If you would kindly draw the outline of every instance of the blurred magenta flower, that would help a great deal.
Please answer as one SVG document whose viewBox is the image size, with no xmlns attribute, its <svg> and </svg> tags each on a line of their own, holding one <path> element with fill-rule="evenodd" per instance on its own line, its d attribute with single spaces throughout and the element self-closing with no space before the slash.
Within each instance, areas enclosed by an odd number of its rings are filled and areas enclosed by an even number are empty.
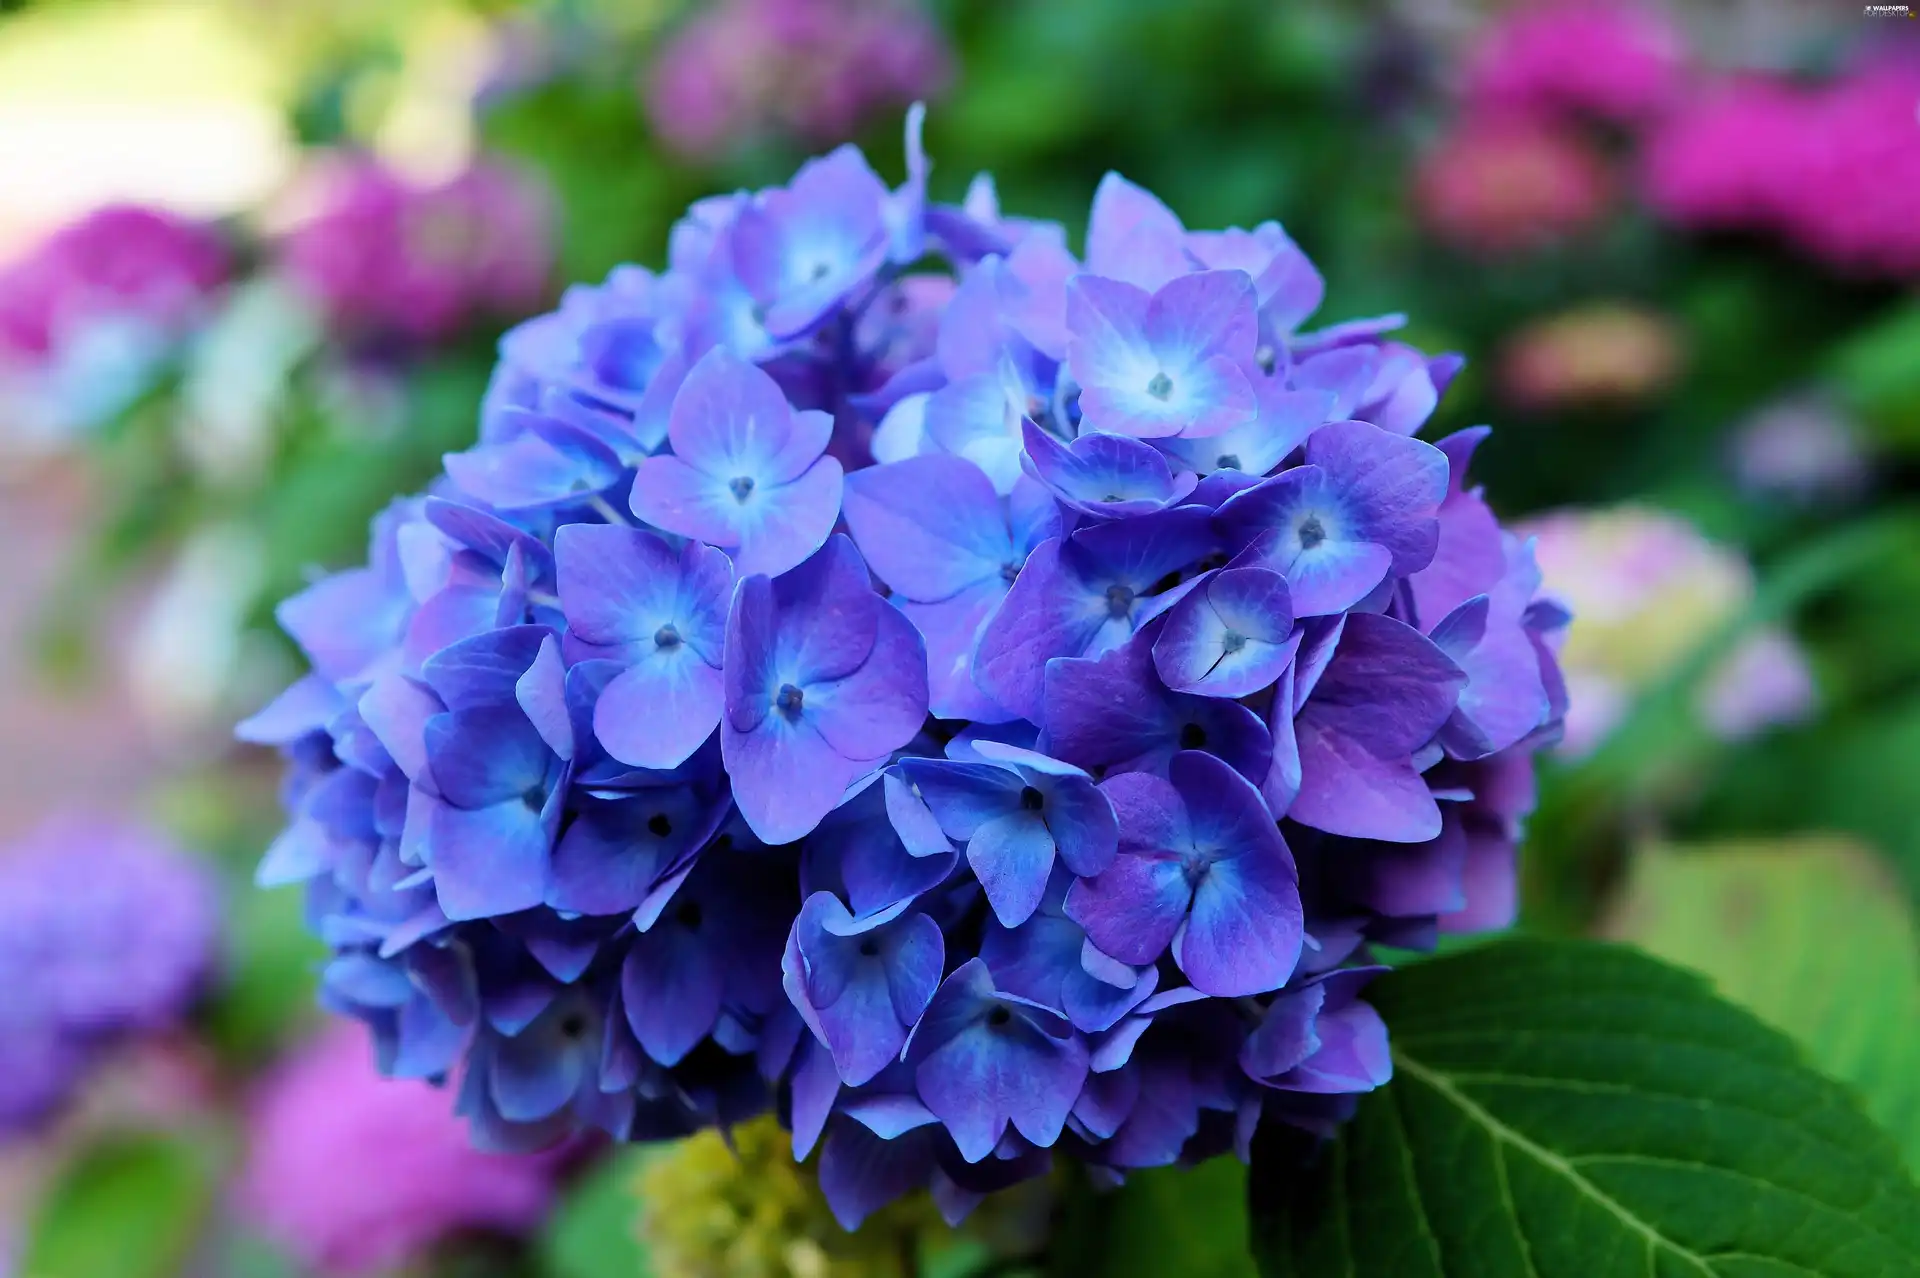
<svg viewBox="0 0 1920 1278">
<path fill-rule="evenodd" d="M 1898 277 L 1920 276 L 1920 65 L 1887 60 L 1868 65 L 1830 84 L 1808 88 L 1765 77 L 1744 77 L 1713 85 L 1658 125 L 1646 141 L 1645 180 L 1649 201 L 1668 219 L 1696 228 L 1764 231 L 1783 236 L 1808 253 L 1843 271 Z"/>
<path fill-rule="evenodd" d="M 1464 117 L 1419 166 L 1415 190 L 1421 218 L 1438 238 L 1468 250 L 1497 255 L 1529 250 L 1561 240 L 1592 225 L 1603 211 L 1609 195 L 1609 176 L 1600 158 L 1575 131 L 1525 114 L 1489 114 Z"/>
<path fill-rule="evenodd" d="M 937 94 L 952 77 L 951 55 L 937 26 L 909 0 L 724 0 L 703 10 L 659 49 L 642 87 L 652 125 L 674 149 L 691 156 L 708 156 L 763 133 L 782 134 L 810 144 L 843 140 L 867 118 Z"/>
<path fill-rule="evenodd" d="M 1569 113 L 1606 121 L 1627 122 L 1644 118 L 1664 106 L 1678 90 L 1687 52 L 1680 34 L 1660 13 L 1620 0 L 1550 0 L 1546 3 L 1519 5 L 1487 26 L 1465 60 L 1462 90 L 1473 107 L 1501 112 Z"/>
<path fill-rule="evenodd" d="M 8 992 L 0 1002 L 0 1134 L 37 1126 L 66 1103 L 104 1050 L 129 1036 L 163 1031 L 177 1024 L 205 985 L 214 964 L 218 927 L 217 889 L 209 872 L 149 829 L 77 813 L 53 818 L 0 854 L 0 987 Z"/>
<path fill-rule="evenodd" d="M 1533 538 L 1546 593 L 1575 615 L 1559 654 L 1571 699 L 1562 750 L 1574 756 L 1590 752 L 1612 731 L 1641 692 L 1668 675 L 1746 606 L 1755 590 L 1751 569 L 1739 555 L 1708 540 L 1684 519 L 1648 507 L 1624 506 L 1598 510 L 1552 512 L 1522 526 Z M 1773 725 L 1804 718 L 1813 711 L 1815 690 L 1803 653 L 1785 632 L 1769 628 L 1753 632 L 1727 655 L 1702 690 L 1697 710 L 1707 729 L 1724 740 L 1741 740 Z"/>
<path fill-rule="evenodd" d="M 214 230 L 144 206 L 107 206 L 54 233 L 23 257 L 0 269 L 0 427 L 11 433 L 55 437 L 99 423 L 125 407 L 148 385 L 157 365 L 198 320 L 229 276 L 226 246 Z"/>
<path fill-rule="evenodd" d="M 289 231 L 280 247 L 285 272 L 324 309 L 336 326 L 351 333 L 431 341 L 445 338 L 481 316 L 515 316 L 542 301 L 552 262 L 552 211 L 547 192 L 531 174 L 493 161 L 480 161 L 444 183 L 419 186 L 368 157 L 339 155 L 323 162 L 311 176 L 312 211 Z"/>
<path fill-rule="evenodd" d="M 265 1080 L 250 1116 L 250 1151 L 236 1192 L 247 1220 L 306 1266 L 328 1278 L 381 1273 L 414 1260 L 440 1239 L 470 1228 L 523 1234 L 541 1222 L 552 1199 L 555 1156 L 485 1154 L 472 1148 L 464 1122 L 452 1113 L 446 1094 L 419 1080 L 383 1078 L 375 1068 L 369 1037 L 357 1026 L 338 1022 L 302 1047 Z"/>
</svg>

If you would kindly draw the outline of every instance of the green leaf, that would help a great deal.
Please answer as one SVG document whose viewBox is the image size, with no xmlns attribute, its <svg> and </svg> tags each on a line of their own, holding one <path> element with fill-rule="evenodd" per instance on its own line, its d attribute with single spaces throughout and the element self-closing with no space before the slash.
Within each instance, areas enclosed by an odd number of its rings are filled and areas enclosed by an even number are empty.
<svg viewBox="0 0 1920 1278">
<path fill-rule="evenodd" d="M 1391 1029 L 1396 1078 L 1367 1099 L 1337 1140 L 1317 1150 L 1282 1129 L 1262 1131 L 1250 1186 L 1257 1254 L 1269 1278 L 1508 1278 L 1893 1278 L 1920 1273 L 1920 1197 L 1888 1139 L 1865 1118 L 1846 1089 L 1803 1066 L 1791 1042 L 1708 991 L 1703 980 L 1629 949 L 1590 942 L 1509 939 L 1383 977 L 1368 992 Z"/>
<path fill-rule="evenodd" d="M 197 1242 L 218 1188 L 218 1157 L 207 1143 L 187 1135 L 146 1134 L 109 1139 L 88 1149 L 68 1167 L 38 1211 L 20 1270 L 22 1278 L 167 1278 L 181 1272 Z"/>
<path fill-rule="evenodd" d="M 1870 1114 L 1895 1137 L 1912 1169 L 1920 1170 L 1920 941 L 1910 912 L 1883 865 L 1869 849 L 1842 839 L 1812 838 L 1683 850 L 1649 849 L 1640 854 L 1609 933 L 1642 945 L 1657 956 L 1708 974 L 1719 991 L 1798 1040 L 1815 1066 L 1858 1089 Z"/>
<path fill-rule="evenodd" d="M 648 1147 L 621 1147 L 572 1184 L 535 1245 L 539 1278 L 648 1278 L 654 1271 L 636 1232 L 641 1209 L 636 1187 L 641 1166 L 653 1154 Z"/>
<path fill-rule="evenodd" d="M 1176 1273 L 1184 1278 L 1253 1278 L 1257 1272 L 1249 1256 L 1245 1168 L 1234 1158 L 1222 1156 L 1192 1169 L 1162 1168 L 1132 1173 L 1105 1213 L 1104 1245 L 1105 1263 L 1098 1271 L 1101 1278 L 1155 1278 Z"/>
</svg>

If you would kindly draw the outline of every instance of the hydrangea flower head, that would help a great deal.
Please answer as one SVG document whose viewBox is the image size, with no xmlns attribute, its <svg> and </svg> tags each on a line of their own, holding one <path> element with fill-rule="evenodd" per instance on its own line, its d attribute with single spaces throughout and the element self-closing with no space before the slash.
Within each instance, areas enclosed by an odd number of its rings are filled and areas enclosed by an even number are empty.
<svg viewBox="0 0 1920 1278">
<path fill-rule="evenodd" d="M 61 229 L 0 272 L 0 416 L 9 431 L 55 437 L 102 422 L 125 407 L 149 385 L 157 367 L 212 309 L 214 297 L 228 280 L 228 249 L 214 230 L 154 209 L 130 205 L 106 206 Z"/>
<path fill-rule="evenodd" d="M 1390 1073 L 1382 1025 L 1363 1000 L 1373 944 L 1426 945 L 1441 930 L 1505 925 L 1534 749 L 1557 734 L 1566 699 L 1551 648 L 1565 614 L 1540 603 L 1531 547 L 1501 528 L 1465 472 L 1483 432 L 1415 439 L 1459 364 L 1393 340 L 1398 316 L 1306 329 L 1324 285 L 1280 227 L 1193 233 L 1147 192 L 1114 175 L 1096 193 L 1084 261 L 1057 226 L 1005 217 L 984 178 L 958 207 L 929 203 L 914 113 L 906 184 L 890 191 L 851 147 L 805 167 L 789 187 L 700 202 L 676 228 L 663 273 L 624 268 L 506 336 L 475 448 L 449 458 L 446 480 L 377 519 L 370 564 L 317 582 L 280 613 L 315 670 L 241 729 L 293 760 L 289 827 L 261 866 L 264 881 L 306 883 L 315 925 L 335 947 L 323 998 L 369 1024 L 388 1073 L 461 1079 L 456 1103 L 486 1147 L 533 1148 L 589 1126 L 646 1141 L 776 1113 L 845 1226 L 920 1188 L 950 1222 L 1067 1154 L 1112 1175 L 1234 1149 L 1264 1121 L 1326 1126 Z"/>
<path fill-rule="evenodd" d="M 1657 124 L 1645 147 L 1644 176 L 1649 202 L 1667 218 L 1689 227 L 1761 230 L 1782 236 L 1812 257 L 1848 274 L 1909 279 L 1920 273 L 1920 221 L 1914 193 L 1920 180 L 1920 139 L 1913 128 L 1920 76 L 1910 58 L 1897 55 L 1850 69 L 1832 81 L 1812 85 L 1766 76 L 1747 76 L 1711 84 Z"/>
<path fill-rule="evenodd" d="M 1571 112 L 1621 124 L 1639 120 L 1667 105 L 1679 89 L 1687 54 L 1682 35 L 1657 11 L 1619 0 L 1543 0 L 1514 6 L 1485 28 L 1468 57 L 1462 86 L 1467 99 L 1477 107 L 1529 113 Z"/>
<path fill-rule="evenodd" d="M 899 108 L 951 78 L 951 57 L 938 27 L 910 0 L 726 0 L 699 13 L 662 45 L 648 70 L 643 91 L 651 124 L 674 149 L 695 158 L 709 156 L 773 135 L 808 143 L 830 143 L 853 133 L 876 112 Z"/>
<path fill-rule="evenodd" d="M 517 313 L 542 298 L 552 254 L 550 211 L 545 192 L 523 173 L 494 163 L 479 163 L 440 183 L 423 187 L 365 157 L 334 157 L 309 176 L 311 207 L 280 245 L 280 267 L 347 332 L 429 341 L 445 338 L 477 316 Z"/>
<path fill-rule="evenodd" d="M 213 875 L 163 839 L 141 827 L 75 814 L 53 817 L 0 854 L 0 976 L 12 991 L 0 1016 L 0 1056 L 8 1066 L 0 1078 L 0 1132 L 31 1126 L 49 1115 L 82 1083 L 88 1068 L 106 1049 L 131 1036 L 162 1031 L 180 1022 L 210 978 L 217 957 L 218 909 Z M 81 873 L 89 887 L 77 891 L 75 873 Z"/>
<path fill-rule="evenodd" d="M 462 1126 L 433 1089 L 415 1081 L 385 1079 L 370 1065 L 365 1033 L 349 1025 L 336 1025 L 301 1047 L 264 1080 L 248 1115 L 248 1153 L 236 1193 L 248 1220 L 313 1272 L 333 1278 L 381 1274 L 421 1259 L 430 1246 L 462 1230 L 485 1229 L 510 1234 L 528 1232 L 543 1219 L 553 1196 L 554 1157 L 487 1154 L 473 1149 Z"/>
</svg>

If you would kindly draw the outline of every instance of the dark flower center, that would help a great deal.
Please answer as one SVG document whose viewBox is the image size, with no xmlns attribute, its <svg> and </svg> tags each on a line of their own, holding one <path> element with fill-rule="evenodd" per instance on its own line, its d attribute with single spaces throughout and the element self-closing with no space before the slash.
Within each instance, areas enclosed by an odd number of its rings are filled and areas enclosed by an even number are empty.
<svg viewBox="0 0 1920 1278">
<path fill-rule="evenodd" d="M 1037 421 L 1047 412 L 1047 403 L 1036 394 L 1027 397 L 1025 416 Z"/>
<path fill-rule="evenodd" d="M 1128 616 L 1136 596 L 1132 588 L 1124 584 L 1114 584 L 1107 589 L 1106 596 L 1109 612 L 1112 617 L 1119 618 Z"/>
<path fill-rule="evenodd" d="M 1004 581 L 1010 584 L 1015 581 L 1021 569 L 1021 563 L 1010 561 L 1001 566 L 1001 575 Z"/>
<path fill-rule="evenodd" d="M 870 935 L 861 941 L 858 948 L 860 955 L 870 958 L 875 957 L 880 953 L 879 943 Z"/>
<path fill-rule="evenodd" d="M 1231 655 L 1240 652 L 1248 642 L 1247 637 L 1235 631 L 1230 630 L 1224 635 L 1222 645 L 1224 654 Z"/>
<path fill-rule="evenodd" d="M 529 787 L 520 798 L 526 807 L 535 812 L 540 812 L 544 807 L 547 797 L 547 791 L 544 783 Z"/>
<path fill-rule="evenodd" d="M 686 901 L 675 911 L 675 920 L 680 926 L 689 931 L 698 931 L 703 924 L 703 911 L 697 901 Z"/>
<path fill-rule="evenodd" d="M 809 274 L 810 281 L 818 281 L 828 276 L 831 270 L 830 264 L 825 261 L 818 261 L 812 267 Z"/>
<path fill-rule="evenodd" d="M 1219 456 L 1216 461 L 1216 468 L 1221 469 L 1230 469 L 1237 470 L 1241 469 L 1241 464 L 1237 454 L 1226 453 Z"/>
<path fill-rule="evenodd" d="M 559 1032 L 562 1037 L 570 1041 L 577 1041 L 584 1037 L 587 1029 L 586 1017 L 579 1013 L 571 1013 L 564 1017 L 558 1027 Z"/>
<path fill-rule="evenodd" d="M 1317 514 L 1306 518 L 1299 526 L 1297 534 L 1303 550 L 1313 549 L 1326 540 L 1326 532 L 1322 523 Z"/>
<path fill-rule="evenodd" d="M 681 637 L 675 627 L 669 623 L 659 627 L 654 636 L 654 641 L 659 648 L 670 649 L 678 646 L 682 641 Z"/>
<path fill-rule="evenodd" d="M 1181 749 L 1197 750 L 1205 747 L 1208 739 L 1206 729 L 1198 723 L 1190 722 L 1182 726 L 1178 739 Z"/>
<path fill-rule="evenodd" d="M 1161 371 L 1156 373 L 1149 381 L 1146 388 L 1148 394 L 1158 400 L 1165 401 L 1169 399 L 1173 391 L 1173 383 L 1171 379 L 1165 372 Z"/>
<path fill-rule="evenodd" d="M 776 698 L 776 704 L 779 709 L 790 717 L 797 717 L 801 712 L 804 701 L 804 690 L 792 684 L 782 684 Z"/>
<path fill-rule="evenodd" d="M 1272 345 L 1263 344 L 1255 350 L 1255 361 L 1263 373 L 1270 375 L 1274 372 L 1277 362 L 1277 352 Z"/>
<path fill-rule="evenodd" d="M 738 502 L 744 503 L 754 490 L 755 482 L 752 477 L 743 475 L 730 479 L 728 486 Z"/>
<path fill-rule="evenodd" d="M 667 815 L 663 813 L 652 816 L 647 823 L 647 828 L 655 837 L 664 838 L 671 834 L 672 828 L 671 822 Z"/>
<path fill-rule="evenodd" d="M 1004 1006 L 996 1006 L 989 1013 L 986 1019 L 988 1026 L 995 1028 L 1000 1028 L 1009 1024 L 1012 1018 L 1011 1012 Z"/>
<path fill-rule="evenodd" d="M 1042 810 L 1045 802 L 1045 798 L 1042 792 L 1034 786 L 1029 785 L 1022 788 L 1019 796 L 1021 806 L 1025 811 L 1036 812 Z"/>
</svg>

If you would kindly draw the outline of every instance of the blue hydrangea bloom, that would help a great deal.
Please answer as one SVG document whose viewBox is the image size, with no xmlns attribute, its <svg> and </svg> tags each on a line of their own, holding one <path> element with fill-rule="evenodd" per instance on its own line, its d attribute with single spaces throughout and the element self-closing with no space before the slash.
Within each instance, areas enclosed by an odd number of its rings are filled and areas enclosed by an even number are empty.
<svg viewBox="0 0 1920 1278">
<path fill-rule="evenodd" d="M 1391 1073 L 1386 1027 L 1364 1000 L 1378 950 L 1511 921 L 1516 840 L 1532 800 L 1531 753 L 1558 732 L 1567 696 L 1552 654 L 1565 614 L 1540 599 L 1530 547 L 1503 530 L 1466 474 L 1483 431 L 1416 439 L 1459 363 L 1394 341 L 1397 315 L 1306 328 L 1326 290 L 1311 261 L 1277 224 L 1196 233 L 1147 191 L 1110 174 L 1095 194 L 1082 258 L 1059 226 L 1005 215 L 984 177 L 958 206 L 929 202 L 914 114 L 906 185 L 890 190 L 852 147 L 807 165 L 788 187 L 701 200 L 673 231 L 663 272 L 624 267 L 505 337 L 477 437 L 425 496 L 399 501 L 374 522 L 368 564 L 317 581 L 278 613 L 313 670 L 240 730 L 288 756 L 287 827 L 261 864 L 261 882 L 305 884 L 311 925 L 331 948 L 322 1001 L 368 1023 L 389 1073 L 460 1080 L 456 1104 L 488 1147 L 528 1149 L 589 1127 L 644 1141 L 777 1112 L 844 1223 L 922 1187 L 950 1218 L 1066 1155 L 1106 1176 L 1245 1149 L 1262 1122 L 1326 1132 Z"/>
</svg>

